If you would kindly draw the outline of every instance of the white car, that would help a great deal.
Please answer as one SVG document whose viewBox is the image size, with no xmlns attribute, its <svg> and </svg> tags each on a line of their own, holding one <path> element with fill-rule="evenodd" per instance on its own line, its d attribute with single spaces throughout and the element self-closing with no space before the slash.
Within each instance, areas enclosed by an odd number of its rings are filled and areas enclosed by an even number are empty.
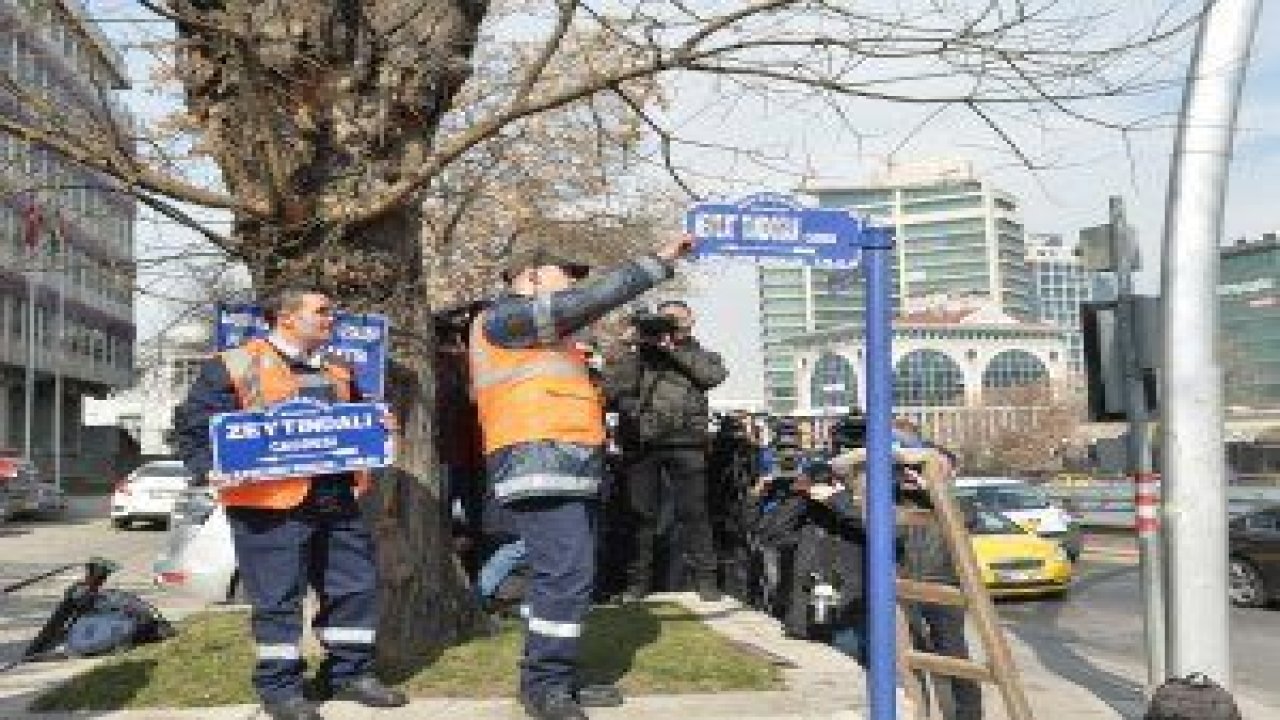
<svg viewBox="0 0 1280 720">
<path fill-rule="evenodd" d="M 183 492 L 191 485 L 193 478 L 180 461 L 172 460 L 148 461 L 117 484 L 112 495 L 110 516 L 113 525 L 119 529 L 126 529 L 136 520 L 167 526 L 176 501 Z"/>
<path fill-rule="evenodd" d="M 954 485 L 955 497 L 969 499 L 979 507 L 1000 512 L 1026 530 L 1048 539 L 1059 541 L 1073 563 L 1077 561 L 1082 551 L 1082 540 L 1080 527 L 1074 516 L 1051 501 L 1047 493 L 1042 489 L 1017 478 L 999 477 L 958 477 Z"/>
</svg>

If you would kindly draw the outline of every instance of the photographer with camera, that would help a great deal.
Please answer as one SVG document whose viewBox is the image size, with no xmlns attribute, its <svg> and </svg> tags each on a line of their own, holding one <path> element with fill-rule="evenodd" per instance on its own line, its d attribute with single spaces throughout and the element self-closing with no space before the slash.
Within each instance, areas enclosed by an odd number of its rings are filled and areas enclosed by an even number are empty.
<svg viewBox="0 0 1280 720">
<path fill-rule="evenodd" d="M 622 467 L 629 507 L 635 527 L 625 600 L 641 600 L 649 593 L 653 571 L 653 551 L 664 473 L 668 478 L 679 529 L 695 572 L 697 589 L 701 598 L 709 601 L 721 598 L 717 582 L 717 565 L 707 507 L 708 391 L 724 382 L 728 374 L 719 355 L 703 348 L 692 335 L 695 317 L 686 302 L 672 300 L 660 303 L 657 314 L 641 313 L 632 318 L 633 333 L 627 352 L 606 367 L 604 381 L 606 395 L 619 416 L 618 439 L 622 449 Z"/>
</svg>

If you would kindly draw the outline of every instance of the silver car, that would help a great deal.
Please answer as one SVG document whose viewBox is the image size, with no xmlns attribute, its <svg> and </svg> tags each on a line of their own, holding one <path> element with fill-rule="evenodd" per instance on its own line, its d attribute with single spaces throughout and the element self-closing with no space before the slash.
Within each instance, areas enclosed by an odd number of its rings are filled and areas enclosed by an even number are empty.
<svg viewBox="0 0 1280 720">
<path fill-rule="evenodd" d="M 31 517 L 56 514 L 66 509 L 65 495 L 52 483 L 41 479 L 38 467 L 33 463 L 23 458 L 8 456 L 0 458 L 0 490 L 4 495 L 4 517 L 26 516 Z"/>
</svg>

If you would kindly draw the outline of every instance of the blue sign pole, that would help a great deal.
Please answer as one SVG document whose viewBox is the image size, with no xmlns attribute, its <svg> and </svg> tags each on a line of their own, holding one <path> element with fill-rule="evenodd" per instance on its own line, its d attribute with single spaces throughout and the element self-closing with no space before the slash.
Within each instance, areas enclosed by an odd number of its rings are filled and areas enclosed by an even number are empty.
<svg viewBox="0 0 1280 720">
<path fill-rule="evenodd" d="M 869 675 L 870 720 L 895 720 L 897 681 L 895 524 L 891 447 L 892 381 L 891 358 L 890 253 L 894 252 L 891 228 L 870 226 L 848 210 L 806 207 L 790 196 L 764 192 L 735 202 L 702 203 L 692 207 L 686 216 L 686 230 L 695 237 L 697 255 L 742 258 L 820 267 L 850 269 L 864 265 L 866 286 L 867 488 L 866 494 L 868 547 Z"/>
<path fill-rule="evenodd" d="M 886 230 L 875 228 L 868 233 L 876 236 L 876 241 L 864 246 L 863 258 L 866 286 L 866 313 L 865 317 L 867 410 L 866 425 L 867 450 L 866 483 L 869 630 L 868 637 L 870 720 L 894 720 L 896 716 L 896 567 L 894 542 L 896 518 L 893 497 L 891 417 L 892 413 L 891 324 L 889 255 L 892 251 L 892 242 Z"/>
</svg>

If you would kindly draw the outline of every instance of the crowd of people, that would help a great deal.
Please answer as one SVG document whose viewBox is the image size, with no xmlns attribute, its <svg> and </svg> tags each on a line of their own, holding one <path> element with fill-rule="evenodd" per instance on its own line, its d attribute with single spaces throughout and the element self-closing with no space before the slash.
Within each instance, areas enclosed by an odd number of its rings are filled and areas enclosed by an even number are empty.
<svg viewBox="0 0 1280 720">
<path fill-rule="evenodd" d="M 450 488 L 455 544 L 472 578 L 476 601 L 490 614 L 519 614 L 525 631 L 518 697 L 529 716 L 551 720 L 580 720 L 588 708 L 625 702 L 615 686 L 581 684 L 576 666 L 585 617 L 593 602 L 640 602 L 654 590 L 692 590 L 707 602 L 728 594 L 777 617 L 789 636 L 829 643 L 865 663 L 863 588 L 864 524 L 855 482 L 834 475 L 829 456 L 862 443 L 857 418 L 837 424 L 822 453 L 804 453 L 794 422 L 743 415 L 711 417 L 706 394 L 728 377 L 721 358 L 697 342 L 692 308 L 680 301 L 665 301 L 652 310 L 631 313 L 627 331 L 603 353 L 581 339 L 590 326 L 672 276 L 674 261 L 691 249 L 683 236 L 603 273 L 544 245 L 516 249 L 502 273 L 507 289 L 492 301 L 461 306 L 437 315 L 439 455 Z M 321 715 L 302 694 L 302 598 L 311 586 L 321 601 L 313 627 L 328 652 L 319 676 L 327 694 L 382 708 L 405 704 L 404 694 L 381 683 L 373 674 L 377 601 L 373 546 L 356 500 L 372 480 L 366 472 L 294 478 L 231 487 L 214 473 L 208 426 L 216 413 L 261 408 L 300 395 L 332 403 L 354 399 L 351 371 L 321 351 L 332 329 L 332 299 L 310 288 L 284 290 L 266 304 L 270 335 L 210 359 L 176 417 L 181 456 L 199 481 L 219 487 L 248 598 L 257 652 L 253 681 L 268 715 L 279 720 L 313 720 Z M 954 583 L 944 543 L 925 530 L 900 536 L 904 575 Z M 937 652 L 965 656 L 962 616 L 946 608 L 921 605 L 911 613 L 918 640 Z M 970 682 L 954 681 L 954 718 L 980 718 L 980 694 Z M 912 426 L 899 422 L 894 439 L 904 448 L 928 445 Z M 388 415 L 383 422 L 394 433 L 398 422 Z"/>
</svg>

